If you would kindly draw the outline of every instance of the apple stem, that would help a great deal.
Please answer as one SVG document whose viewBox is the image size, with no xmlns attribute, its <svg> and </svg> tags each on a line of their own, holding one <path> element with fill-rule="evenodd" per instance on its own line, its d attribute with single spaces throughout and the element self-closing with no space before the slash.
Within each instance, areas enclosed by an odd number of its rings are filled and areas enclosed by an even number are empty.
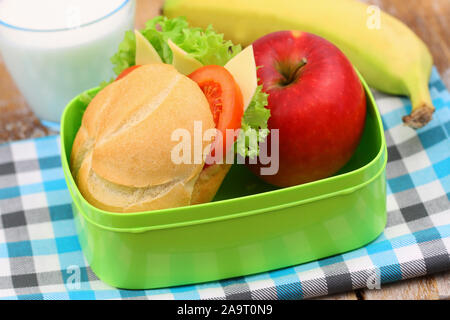
<svg viewBox="0 0 450 320">
<path fill-rule="evenodd" d="M 279 69 L 284 79 L 279 83 L 283 86 L 287 86 L 291 84 L 297 80 L 299 76 L 299 74 L 301 70 L 307 63 L 307 58 L 303 57 L 299 64 L 293 70 L 285 65 L 286 66 L 280 65 Z"/>
</svg>

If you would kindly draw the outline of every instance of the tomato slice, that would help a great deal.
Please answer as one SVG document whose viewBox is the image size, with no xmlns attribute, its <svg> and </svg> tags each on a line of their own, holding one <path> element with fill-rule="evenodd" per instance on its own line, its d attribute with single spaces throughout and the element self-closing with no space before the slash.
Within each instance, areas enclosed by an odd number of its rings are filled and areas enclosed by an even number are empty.
<svg viewBox="0 0 450 320">
<path fill-rule="evenodd" d="M 214 144 L 218 145 L 219 138 L 223 139 L 222 143 L 223 149 L 223 158 L 235 142 L 237 135 L 232 139 L 227 139 L 226 134 L 227 129 L 239 130 L 241 127 L 241 120 L 244 112 L 243 99 L 241 91 L 238 85 L 229 71 L 223 67 L 216 65 L 209 65 L 200 68 L 187 76 L 197 83 L 205 95 L 209 103 L 210 107 L 216 127 L 222 134 L 214 141 L 210 155 L 215 156 L 215 149 Z"/>
<path fill-rule="evenodd" d="M 119 80 L 123 78 L 131 72 L 137 68 L 141 66 L 142 65 L 136 65 L 132 66 L 122 71 L 119 75 L 115 80 L 115 81 Z"/>
</svg>

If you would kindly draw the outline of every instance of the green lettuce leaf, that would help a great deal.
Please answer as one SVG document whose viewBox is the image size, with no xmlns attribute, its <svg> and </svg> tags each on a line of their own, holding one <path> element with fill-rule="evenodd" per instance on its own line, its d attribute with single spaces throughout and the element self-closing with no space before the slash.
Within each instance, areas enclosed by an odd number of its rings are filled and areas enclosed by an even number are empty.
<svg viewBox="0 0 450 320">
<path fill-rule="evenodd" d="M 208 26 L 206 29 L 189 27 L 188 23 L 184 17 L 180 17 L 172 19 L 163 16 L 159 16 L 148 21 L 145 28 L 140 31 L 149 41 L 158 53 L 164 63 L 172 64 L 172 52 L 167 44 L 169 39 L 204 65 L 224 65 L 234 56 L 241 51 L 241 45 L 235 45 L 230 41 L 225 41 L 222 34 L 218 34 L 214 31 L 212 26 Z M 118 75 L 124 70 L 129 67 L 135 65 L 135 34 L 131 31 L 127 31 L 117 53 L 110 59 L 114 66 L 114 72 Z"/>
<path fill-rule="evenodd" d="M 241 129 L 236 144 L 236 151 L 243 157 L 248 157 L 253 158 L 259 155 L 259 149 L 258 144 L 264 142 L 269 133 L 268 124 L 267 124 L 270 117 L 270 110 L 264 107 L 269 103 L 267 101 L 268 95 L 262 91 L 262 86 L 258 86 L 252 99 L 244 114 L 241 124 Z"/>
<path fill-rule="evenodd" d="M 95 92 L 89 92 L 89 90 L 88 90 L 84 92 L 80 95 L 79 100 L 81 102 L 86 106 L 89 105 L 89 104 L 99 91 L 101 90 L 114 81 L 114 79 L 110 79 L 110 81 L 102 81 L 99 86 L 99 90 Z"/>
<path fill-rule="evenodd" d="M 212 26 L 208 26 L 205 30 L 200 28 L 189 27 L 188 23 L 185 18 L 181 17 L 169 19 L 167 17 L 159 16 L 147 22 L 145 29 L 140 32 L 148 39 L 165 63 L 172 64 L 172 53 L 167 43 L 169 39 L 204 65 L 224 65 L 234 56 L 241 51 L 241 45 L 235 45 L 230 41 L 225 41 L 222 34 L 218 34 L 213 30 Z"/>
<path fill-rule="evenodd" d="M 119 44 L 118 52 L 112 56 L 110 60 L 114 66 L 113 70 L 117 76 L 124 70 L 131 66 L 135 65 L 136 44 L 135 35 L 133 31 L 130 30 L 125 32 L 124 40 Z"/>
</svg>

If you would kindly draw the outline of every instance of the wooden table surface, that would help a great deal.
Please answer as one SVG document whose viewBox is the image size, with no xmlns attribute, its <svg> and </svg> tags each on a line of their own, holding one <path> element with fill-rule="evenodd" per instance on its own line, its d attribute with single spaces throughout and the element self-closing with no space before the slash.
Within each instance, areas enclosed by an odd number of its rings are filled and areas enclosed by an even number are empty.
<svg viewBox="0 0 450 320">
<path fill-rule="evenodd" d="M 450 0 L 363 0 L 362 1 L 376 5 L 405 22 L 410 27 L 427 43 L 433 55 L 435 63 L 447 87 L 450 88 Z M 42 126 L 30 110 L 8 73 L 0 57 L 0 143 L 15 140 L 54 134 Z M 318 298 L 323 299 L 355 300 L 360 299 L 368 300 L 377 299 L 450 299 L 450 272 L 444 273 L 383 285 L 380 290 L 363 289 L 337 295 Z M 138 28 L 142 28 L 146 20 L 159 14 L 163 0 L 137 0 L 137 9 L 136 24 Z"/>
</svg>

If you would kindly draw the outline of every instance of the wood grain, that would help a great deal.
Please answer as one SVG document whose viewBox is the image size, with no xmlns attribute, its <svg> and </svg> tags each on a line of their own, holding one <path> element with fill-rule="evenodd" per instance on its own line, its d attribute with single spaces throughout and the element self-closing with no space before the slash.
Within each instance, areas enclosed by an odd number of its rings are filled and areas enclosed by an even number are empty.
<svg viewBox="0 0 450 320">
<path fill-rule="evenodd" d="M 145 24 L 145 22 L 151 18 L 161 14 L 161 9 L 164 1 L 162 0 L 137 0 L 136 15 L 136 19 L 135 23 L 137 28 L 140 29 L 144 28 Z"/>
<path fill-rule="evenodd" d="M 378 6 L 382 9 L 403 21 L 423 39 L 429 47 L 437 67 L 447 87 L 450 88 L 450 1 L 444 0 L 361 0 Z M 0 57 L 0 142 L 36 137 L 50 134 L 54 134 L 42 126 L 30 110 L 20 93 L 15 86 Z M 450 295 L 449 291 L 450 285 L 450 272 L 419 278 L 382 286 L 381 290 L 361 290 L 319 298 L 324 299 L 349 300 L 368 299 L 448 299 Z M 163 0 L 137 0 L 136 17 L 136 28 L 143 28 L 146 20 L 159 14 Z"/>
<path fill-rule="evenodd" d="M 0 55 L 0 143 L 8 141 L 39 137 L 47 135 L 51 133 L 47 128 L 43 127 L 39 121 L 27 105 L 24 99 L 15 85 L 6 69 Z"/>
<path fill-rule="evenodd" d="M 437 274 L 433 276 L 434 279 L 436 283 L 440 299 L 450 300 L 450 272 L 445 272 L 443 273 Z"/>
<path fill-rule="evenodd" d="M 332 295 L 319 297 L 311 299 L 312 300 L 358 300 L 358 296 L 356 295 L 355 291 L 349 291 L 351 292 L 347 292 L 339 294 L 334 294 Z"/>
<path fill-rule="evenodd" d="M 432 276 L 427 276 L 429 277 L 416 278 L 395 283 L 382 285 L 380 290 L 374 289 L 370 290 L 366 289 L 362 291 L 362 298 L 365 300 L 436 300 L 440 298 L 439 289 L 438 290 L 436 279 Z"/>
</svg>

